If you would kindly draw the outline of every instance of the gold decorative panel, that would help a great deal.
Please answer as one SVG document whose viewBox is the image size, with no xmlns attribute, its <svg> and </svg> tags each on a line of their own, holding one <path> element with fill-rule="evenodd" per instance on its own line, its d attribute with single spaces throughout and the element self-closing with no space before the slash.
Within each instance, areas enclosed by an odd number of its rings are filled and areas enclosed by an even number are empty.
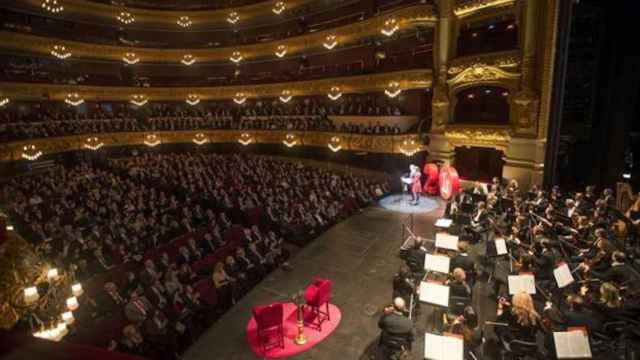
<svg viewBox="0 0 640 360">
<path fill-rule="evenodd" d="M 511 132 L 508 126 L 466 126 L 448 125 L 445 130 L 444 135 L 446 139 L 451 145 L 452 148 L 463 146 L 468 147 L 475 146 L 496 148 L 494 149 L 505 151 L 511 141 Z"/>
<path fill-rule="evenodd" d="M 229 62 L 229 58 L 236 51 L 242 54 L 244 61 L 266 58 L 277 59 L 274 53 L 279 45 L 287 45 L 287 54 L 299 54 L 314 49 L 324 49 L 322 44 L 327 35 L 335 34 L 339 42 L 340 46 L 359 43 L 362 39 L 377 35 L 387 19 L 391 17 L 396 18 L 401 29 L 412 29 L 418 26 L 431 25 L 437 21 L 432 7 L 427 5 L 419 5 L 401 9 L 359 22 L 332 29 L 270 42 L 212 49 L 178 49 L 134 48 L 136 56 L 140 59 L 140 63 L 166 63 L 179 64 L 185 54 L 193 55 L 197 63 L 222 62 Z M 121 62 L 124 55 L 132 51 L 132 47 L 125 47 L 52 39 L 46 37 L 36 36 L 5 31 L 0 31 L 0 48 L 23 52 L 49 55 L 53 45 L 62 45 L 72 54 L 71 58 L 76 59 L 80 58 L 116 61 Z"/>
<path fill-rule="evenodd" d="M 497 10 L 498 8 L 511 7 L 515 4 L 515 0 L 458 0 L 456 5 L 454 8 L 454 13 L 457 17 L 462 18 L 477 14 L 478 13 L 485 10 L 490 9 L 493 11 Z"/>
</svg>

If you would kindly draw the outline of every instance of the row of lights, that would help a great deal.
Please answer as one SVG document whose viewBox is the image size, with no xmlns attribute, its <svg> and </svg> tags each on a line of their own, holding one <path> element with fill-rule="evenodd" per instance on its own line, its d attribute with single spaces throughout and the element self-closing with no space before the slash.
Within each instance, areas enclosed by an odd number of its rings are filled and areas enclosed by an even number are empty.
<svg viewBox="0 0 640 360">
<path fill-rule="evenodd" d="M 474 93 L 470 93 L 466 95 L 467 99 L 469 99 L 471 100 L 476 98 L 476 94 Z M 490 89 L 487 89 L 483 91 L 485 95 L 490 95 L 494 92 Z M 509 96 L 509 92 L 507 91 L 503 91 L 499 94 L 504 97 L 505 97 Z"/>
</svg>

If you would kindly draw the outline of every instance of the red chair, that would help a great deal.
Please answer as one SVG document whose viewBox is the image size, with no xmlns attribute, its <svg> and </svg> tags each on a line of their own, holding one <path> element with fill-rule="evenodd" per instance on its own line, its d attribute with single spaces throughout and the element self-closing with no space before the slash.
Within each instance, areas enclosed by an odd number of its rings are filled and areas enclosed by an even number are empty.
<svg viewBox="0 0 640 360">
<path fill-rule="evenodd" d="M 437 165 L 432 163 L 427 163 L 429 164 L 425 164 L 423 171 L 424 174 L 427 178 L 423 187 L 423 192 L 433 196 L 438 194 L 439 188 L 439 171 Z"/>
<path fill-rule="evenodd" d="M 258 341 L 263 350 L 266 354 L 267 347 L 279 347 L 284 349 L 283 309 L 283 304 L 279 303 L 274 304 L 252 307 L 252 312 L 257 325 L 257 333 Z M 264 336 L 267 331 L 276 329 L 276 340 L 268 343 L 269 337 Z"/>
<path fill-rule="evenodd" d="M 330 321 L 329 304 L 329 300 L 332 284 L 330 280 L 316 278 L 305 290 L 304 294 L 306 305 L 311 309 L 311 316 L 307 319 L 305 316 L 305 323 L 321 331 L 321 326 L 324 321 Z"/>
</svg>

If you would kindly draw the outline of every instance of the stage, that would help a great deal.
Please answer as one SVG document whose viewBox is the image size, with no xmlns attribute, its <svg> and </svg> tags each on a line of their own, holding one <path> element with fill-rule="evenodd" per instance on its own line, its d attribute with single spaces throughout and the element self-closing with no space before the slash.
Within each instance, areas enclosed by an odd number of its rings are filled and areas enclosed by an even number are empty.
<svg viewBox="0 0 640 360">
<path fill-rule="evenodd" d="M 407 193 L 403 194 L 392 194 L 385 197 L 380 200 L 379 205 L 384 208 L 391 211 L 408 214 L 426 214 L 439 208 L 441 199 L 439 197 L 427 196 L 421 196 L 420 200 L 417 205 L 411 205 L 411 194 Z"/>
<path fill-rule="evenodd" d="M 249 348 L 245 332 L 247 324 L 251 317 L 251 307 L 257 304 L 266 304 L 278 301 L 288 302 L 293 293 L 305 287 L 313 276 L 321 276 L 333 280 L 331 302 L 340 308 L 342 316 L 339 326 L 327 339 L 305 352 L 287 359 L 315 359 L 368 360 L 375 350 L 379 332 L 377 324 L 383 306 L 391 303 L 392 279 L 402 261 L 397 255 L 401 242 L 401 225 L 409 218 L 407 214 L 390 211 L 377 206 L 371 207 L 333 227 L 291 258 L 292 271 L 277 270 L 256 287 L 199 338 L 183 356 L 184 360 L 204 360 L 219 359 L 230 360 L 259 359 Z M 414 215 L 414 229 L 419 235 L 434 236 L 433 222 L 444 212 L 444 201 L 435 199 L 437 205 L 431 212 Z M 416 360 L 422 358 L 425 332 L 431 321 L 429 306 L 423 306 L 423 311 L 416 321 L 417 338 L 413 348 Z"/>
</svg>

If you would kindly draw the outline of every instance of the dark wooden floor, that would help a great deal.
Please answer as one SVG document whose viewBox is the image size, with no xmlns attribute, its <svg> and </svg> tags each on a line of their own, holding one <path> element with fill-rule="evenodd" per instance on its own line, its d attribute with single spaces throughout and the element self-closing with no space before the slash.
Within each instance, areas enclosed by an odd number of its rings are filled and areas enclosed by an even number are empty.
<svg viewBox="0 0 640 360">
<path fill-rule="evenodd" d="M 402 223 L 409 220 L 407 216 L 376 207 L 371 207 L 328 230 L 291 259 L 294 271 L 288 272 L 277 270 L 256 287 L 209 329 L 201 337 L 184 355 L 184 360 L 201 360 L 222 359 L 227 360 L 258 359 L 248 347 L 245 337 L 245 327 L 251 316 L 251 306 L 286 300 L 295 292 L 305 287 L 313 276 L 319 276 L 331 279 L 333 283 L 331 302 L 339 306 L 343 314 L 342 322 L 334 333 L 326 340 L 310 350 L 290 359 L 323 359 L 352 360 L 369 359 L 373 353 L 379 333 L 377 323 L 383 306 L 391 303 L 392 279 L 402 261 L 397 254 L 402 241 Z M 423 333 L 432 327 L 431 307 L 423 305 L 421 313 L 415 321 L 418 338 L 413 348 L 414 359 L 423 359 Z M 434 234 L 433 222 L 445 211 L 442 202 L 437 210 L 421 215 L 414 215 L 414 230 L 419 235 L 432 238 Z M 495 310 L 495 302 L 482 295 L 487 291 L 481 286 L 475 286 L 475 304 L 483 320 Z M 472 255 L 478 252 L 475 248 Z"/>
</svg>

